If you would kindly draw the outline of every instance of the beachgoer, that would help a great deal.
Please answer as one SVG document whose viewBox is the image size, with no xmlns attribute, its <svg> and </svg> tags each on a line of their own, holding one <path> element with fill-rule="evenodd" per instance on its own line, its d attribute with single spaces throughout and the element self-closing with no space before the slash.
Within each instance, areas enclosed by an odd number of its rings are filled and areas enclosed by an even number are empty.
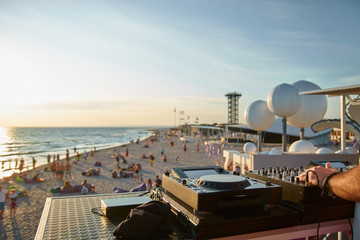
<svg viewBox="0 0 360 240">
<path fill-rule="evenodd" d="M 134 172 L 134 174 L 135 182 L 139 182 L 139 171 L 137 168 Z"/>
<path fill-rule="evenodd" d="M 125 157 L 129 157 L 129 152 L 127 147 L 125 150 Z"/>
<path fill-rule="evenodd" d="M 36 160 L 34 156 L 32 159 L 33 168 L 35 169 L 36 164 Z"/>
<path fill-rule="evenodd" d="M 15 169 L 19 168 L 18 167 L 18 159 L 16 157 L 15 162 Z"/>
<path fill-rule="evenodd" d="M 118 165 L 120 160 L 120 156 L 119 152 L 117 152 L 116 151 L 115 156 L 116 159 Z"/>
<path fill-rule="evenodd" d="M 153 167 L 153 163 L 155 158 L 151 153 L 149 156 L 149 158 L 150 166 Z"/>
<path fill-rule="evenodd" d="M 57 165 L 55 161 L 54 160 L 50 166 L 50 168 L 52 172 L 52 178 L 55 178 L 56 177 L 57 179 L 56 168 Z"/>
<path fill-rule="evenodd" d="M 115 168 L 112 172 L 112 178 L 117 178 L 118 176 L 117 171 Z"/>
<path fill-rule="evenodd" d="M 84 151 L 84 158 L 86 162 L 89 154 L 85 151 L 87 150 L 84 150 Z"/>
<path fill-rule="evenodd" d="M 42 182 L 45 180 L 41 178 L 40 179 L 40 174 L 38 173 L 31 179 L 37 182 Z"/>
<path fill-rule="evenodd" d="M 70 150 L 66 149 L 66 161 L 69 162 L 70 160 L 69 151 Z"/>
<path fill-rule="evenodd" d="M 58 152 L 56 156 L 56 157 L 59 162 L 60 160 L 60 156 Z"/>
<path fill-rule="evenodd" d="M 0 219 L 3 219 L 3 215 L 5 208 L 5 204 L 7 200 L 7 192 L 3 189 L 2 188 L 1 184 L 0 187 Z"/>
<path fill-rule="evenodd" d="M 0 168 L 4 169 L 4 167 L 5 161 L 2 161 L 2 167 Z"/>
<path fill-rule="evenodd" d="M 86 195 L 89 191 L 84 182 L 82 184 L 81 182 L 82 189 L 81 190 L 81 194 Z"/>
<path fill-rule="evenodd" d="M 157 178 L 155 181 L 155 188 L 158 188 L 162 186 L 162 182 L 161 179 Z"/>
<path fill-rule="evenodd" d="M 121 168 L 119 167 L 117 167 L 116 171 L 118 179 L 119 178 L 123 177 L 123 172 Z"/>
<path fill-rule="evenodd" d="M 51 155 L 49 153 L 47 156 L 47 163 L 50 164 L 51 162 Z"/>
<path fill-rule="evenodd" d="M 150 178 L 148 178 L 146 184 L 146 189 L 147 191 L 151 191 L 153 187 L 152 184 L 152 182 Z"/>
<path fill-rule="evenodd" d="M 164 149 L 162 147 L 161 152 L 161 156 L 165 155 L 164 154 Z"/>
<path fill-rule="evenodd" d="M 76 157 L 78 161 L 80 160 L 80 156 L 79 152 L 76 152 Z"/>
<path fill-rule="evenodd" d="M 127 163 L 127 162 L 124 156 L 120 154 L 119 153 L 121 160 L 122 158 L 122 163 Z"/>
<path fill-rule="evenodd" d="M 66 169 L 64 164 L 65 163 L 61 162 L 60 167 L 60 180 L 63 181 L 64 173 L 65 173 L 65 169 Z"/>
<path fill-rule="evenodd" d="M 72 179 L 71 174 L 71 165 L 68 161 L 67 164 L 65 166 L 65 177 L 67 180 L 68 176 L 70 180 Z"/>
<path fill-rule="evenodd" d="M 177 165 L 179 162 L 179 156 L 177 155 L 175 159 Z"/>
<path fill-rule="evenodd" d="M 92 168 L 91 168 L 86 171 L 86 175 L 91 176 L 95 175 L 94 172 L 95 170 Z"/>
<path fill-rule="evenodd" d="M 186 142 L 183 147 L 184 153 L 185 155 L 187 150 Z"/>
<path fill-rule="evenodd" d="M 167 162 L 167 158 L 165 154 L 163 157 L 163 162 Z"/>
<path fill-rule="evenodd" d="M 90 156 L 93 157 L 94 155 L 92 148 L 90 151 Z"/>
<path fill-rule="evenodd" d="M 61 178 L 63 174 L 63 172 L 61 166 L 59 162 L 57 162 L 56 165 L 56 175 L 57 179 L 62 180 L 62 178 Z"/>
<path fill-rule="evenodd" d="M 18 196 L 20 192 L 16 191 L 16 189 L 11 189 L 7 197 L 10 201 L 10 205 L 9 203 L 11 213 L 11 217 L 15 217 L 16 212 L 17 200 L 17 196 Z"/>
<path fill-rule="evenodd" d="M 76 146 L 74 146 L 73 151 L 74 149 L 74 153 L 76 153 Z"/>
<path fill-rule="evenodd" d="M 87 189 L 91 192 L 95 192 L 95 186 L 87 182 L 86 178 L 81 184 L 81 185 L 85 185 Z"/>
<path fill-rule="evenodd" d="M 198 142 L 196 146 L 196 150 L 199 154 L 199 149 L 200 145 Z"/>
<path fill-rule="evenodd" d="M 65 181 L 64 184 L 65 185 L 61 187 L 61 193 L 70 193 L 74 192 L 74 188 L 73 187 L 70 183 L 70 181 Z"/>
<path fill-rule="evenodd" d="M 21 173 L 24 167 L 24 162 L 25 162 L 23 158 L 21 158 L 19 166 L 19 172 Z"/>
<path fill-rule="evenodd" d="M 241 173 L 241 171 L 240 166 L 235 166 L 235 173 L 236 175 L 240 175 Z"/>
</svg>

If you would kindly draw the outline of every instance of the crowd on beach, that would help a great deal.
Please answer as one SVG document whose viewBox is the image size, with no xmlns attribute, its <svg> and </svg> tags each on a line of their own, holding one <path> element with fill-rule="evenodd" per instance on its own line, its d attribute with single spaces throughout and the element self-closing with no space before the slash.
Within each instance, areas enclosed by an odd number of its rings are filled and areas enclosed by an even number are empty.
<svg viewBox="0 0 360 240">
<path fill-rule="evenodd" d="M 96 155 L 96 146 L 88 152 L 84 151 L 81 155 L 74 146 L 74 155 L 70 156 L 69 150 L 67 148 L 63 158 L 60 157 L 61 154 L 47 155 L 47 164 L 42 166 L 37 166 L 37 161 L 34 156 L 32 159 L 32 169 L 29 171 L 24 171 L 24 159 L 15 160 L 15 170 L 18 170 L 11 176 L 3 179 L 2 182 L 6 182 L 9 187 L 8 189 L 2 188 L 0 198 L 0 208 L 1 218 L 3 218 L 3 214 L 5 207 L 5 202 L 8 202 L 11 210 L 11 217 L 15 217 L 16 201 L 16 197 L 27 196 L 26 190 L 18 186 L 21 184 L 50 182 L 54 186 L 47 190 L 54 194 L 83 194 L 96 193 L 95 188 L 97 180 L 94 180 L 95 184 L 90 184 L 86 177 L 92 177 L 101 176 L 102 172 L 102 161 L 108 161 L 113 158 L 115 167 L 111 171 L 111 178 L 129 178 L 133 179 L 134 187 L 137 183 L 140 187 L 136 189 L 149 191 L 161 185 L 161 180 L 158 173 L 153 175 L 154 182 L 151 177 L 147 174 L 146 179 L 142 173 L 143 163 L 129 163 L 130 154 L 128 148 L 122 148 L 121 152 L 118 148 L 114 148 L 108 160 L 101 159 L 94 162 L 94 166 L 84 170 L 80 173 L 84 176 L 82 182 L 73 182 L 72 168 L 80 163 L 86 162 L 91 165 L 93 161 L 88 160 Z M 154 168 L 155 155 L 159 155 L 165 164 L 168 160 L 163 146 L 158 154 L 151 153 L 147 154 L 143 153 L 139 161 L 144 158 L 148 159 L 150 167 Z M 154 143 L 158 141 L 157 137 L 152 137 L 143 142 L 143 149 L 151 148 Z M 179 164 L 179 155 L 176 155 L 175 162 Z M 168 142 L 169 146 L 174 147 L 174 141 Z M 140 144 L 139 139 L 132 144 Z M 124 191 L 131 191 L 134 189 L 124 189 Z M 186 144 L 183 146 L 186 155 Z M 80 179 L 77 175 L 76 179 Z"/>
<path fill-rule="evenodd" d="M 50 155 L 49 164 L 45 155 L 45 165 L 40 165 L 43 159 L 36 159 L 34 170 L 31 165 L 24 167 L 21 175 L 19 170 L 11 177 L 2 179 L 0 183 L 6 195 L 10 195 L 10 189 L 15 187 L 17 194 L 16 216 L 10 214 L 10 202 L 9 197 L 4 207 L 5 213 L 1 216 L 5 218 L 0 221 L 0 240 L 3 236 L 1 230 L 8 238 L 21 239 L 33 239 L 40 219 L 45 202 L 48 197 L 61 197 L 81 195 L 104 194 L 138 191 L 150 191 L 160 187 L 163 173 L 165 168 L 171 169 L 175 167 L 192 166 L 204 166 L 215 165 L 216 161 L 215 157 L 210 157 L 205 154 L 205 147 L 194 142 L 185 143 L 176 136 L 162 136 L 158 134 L 141 141 L 136 140 L 130 143 L 110 148 L 98 150 L 93 149 L 83 150 L 76 149 L 64 152 L 58 155 Z M 25 179 L 32 179 L 37 175 L 43 181 L 25 182 Z M 18 225 L 18 230 L 12 230 L 12 224 L 15 220 Z M 2 223 L 7 229 L 1 229 Z M 12 167 L 14 167 L 14 160 L 12 160 Z M 15 181 L 18 176 L 20 181 Z M 102 164 L 98 166 L 94 164 Z"/>
</svg>

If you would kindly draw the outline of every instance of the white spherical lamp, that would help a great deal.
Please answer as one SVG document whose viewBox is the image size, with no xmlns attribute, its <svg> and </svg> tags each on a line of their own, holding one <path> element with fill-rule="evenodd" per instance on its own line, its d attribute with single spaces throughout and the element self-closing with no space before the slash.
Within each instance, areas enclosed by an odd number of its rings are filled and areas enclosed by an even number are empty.
<svg viewBox="0 0 360 240">
<path fill-rule="evenodd" d="M 270 111 L 274 113 L 276 115 L 282 117 L 288 117 L 293 115 L 299 111 L 301 107 L 302 103 L 299 94 L 298 90 L 292 85 L 284 83 L 273 88 L 268 95 L 267 100 L 268 107 Z"/>
<path fill-rule="evenodd" d="M 276 148 L 272 148 L 269 153 L 269 155 L 282 155 L 282 151 Z"/>
<path fill-rule="evenodd" d="M 334 153 L 331 149 L 327 148 L 319 148 L 316 152 L 316 154 L 333 154 Z"/>
<path fill-rule="evenodd" d="M 316 150 L 314 146 L 311 142 L 304 140 L 300 140 L 296 141 L 292 144 L 291 145 L 289 149 L 289 152 L 298 153 L 315 153 Z"/>
<path fill-rule="evenodd" d="M 269 110 L 278 116 L 282 117 L 283 129 L 283 151 L 286 152 L 287 144 L 286 130 L 287 124 L 287 118 L 297 113 L 300 109 L 302 104 L 301 99 L 298 91 L 294 86 L 289 84 L 283 83 L 273 88 L 268 95 L 267 102 Z"/>
<path fill-rule="evenodd" d="M 345 152 L 347 154 L 357 154 L 358 153 L 356 149 L 352 147 L 346 147 Z"/>
<path fill-rule="evenodd" d="M 245 120 L 249 127 L 253 129 L 258 131 L 262 131 L 267 129 L 273 124 L 275 117 L 275 115 L 271 112 L 269 110 L 266 102 L 262 100 L 258 100 L 248 105 L 245 111 L 244 116 Z"/>
<path fill-rule="evenodd" d="M 246 143 L 243 147 L 243 151 L 247 154 L 255 153 L 256 151 L 256 145 L 254 143 L 250 142 Z"/>
<path fill-rule="evenodd" d="M 298 112 L 288 118 L 287 121 L 291 126 L 301 128 L 305 128 L 310 126 L 314 123 L 322 119 L 326 112 L 327 108 L 327 99 L 325 95 L 299 95 L 300 99 L 301 99 L 302 103 L 301 107 Z M 322 89 L 319 86 L 311 82 L 303 80 L 301 80 L 292 84 L 299 92 Z"/>
</svg>

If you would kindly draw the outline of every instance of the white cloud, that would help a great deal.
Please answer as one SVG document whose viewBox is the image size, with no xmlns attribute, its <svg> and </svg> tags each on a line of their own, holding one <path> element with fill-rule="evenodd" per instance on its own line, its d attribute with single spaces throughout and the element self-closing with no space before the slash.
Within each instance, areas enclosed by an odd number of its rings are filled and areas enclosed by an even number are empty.
<svg viewBox="0 0 360 240">
<path fill-rule="evenodd" d="M 349 83 L 354 83 L 359 84 L 360 82 L 360 75 L 355 75 L 357 76 L 354 76 L 342 78 L 339 80 L 340 82 Z"/>
</svg>

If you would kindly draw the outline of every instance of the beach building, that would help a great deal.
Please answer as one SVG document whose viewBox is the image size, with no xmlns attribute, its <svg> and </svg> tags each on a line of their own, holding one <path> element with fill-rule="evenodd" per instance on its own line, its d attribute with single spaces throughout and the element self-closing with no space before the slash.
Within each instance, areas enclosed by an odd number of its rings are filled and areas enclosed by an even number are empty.
<svg viewBox="0 0 360 240">
<path fill-rule="evenodd" d="M 256 139 L 256 135 L 258 134 L 258 131 L 254 130 L 244 123 L 240 125 L 227 125 L 225 132 L 227 132 L 227 136 L 229 137 L 229 142 L 245 142 L 251 139 Z M 282 143 L 282 119 L 277 117 L 271 127 L 266 130 L 262 132 L 263 143 Z M 322 130 L 315 133 L 310 127 L 306 127 L 304 133 L 304 140 L 307 140 L 311 142 L 315 145 L 324 145 L 329 144 L 330 140 L 330 134 L 333 130 L 331 128 Z M 288 143 L 292 143 L 300 139 L 300 129 L 287 124 L 287 131 Z"/>
</svg>

